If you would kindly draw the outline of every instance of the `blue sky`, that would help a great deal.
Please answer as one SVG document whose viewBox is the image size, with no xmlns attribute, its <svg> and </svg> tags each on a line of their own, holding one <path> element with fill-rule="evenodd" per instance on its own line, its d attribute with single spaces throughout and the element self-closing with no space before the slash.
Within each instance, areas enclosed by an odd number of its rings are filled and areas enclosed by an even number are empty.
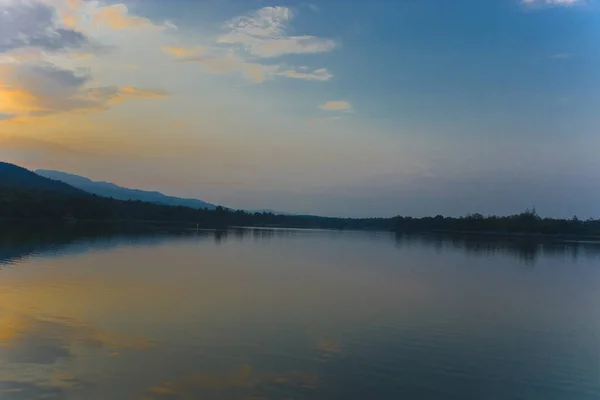
<svg viewBox="0 0 600 400">
<path fill-rule="evenodd" d="M 328 215 L 369 216 L 487 213 L 508 214 L 534 206 L 542 213 L 558 216 L 600 216 L 600 191 L 593 186 L 598 171 L 600 84 L 600 2 L 593 0 L 465 0 L 355 1 L 176 0 L 96 1 L 68 0 L 0 0 L 0 15 L 4 18 L 0 52 L 0 157 L 33 168 L 54 168 L 120 184 L 194 197 L 239 208 L 263 208 Z M 15 15 L 30 24 L 15 24 Z"/>
</svg>

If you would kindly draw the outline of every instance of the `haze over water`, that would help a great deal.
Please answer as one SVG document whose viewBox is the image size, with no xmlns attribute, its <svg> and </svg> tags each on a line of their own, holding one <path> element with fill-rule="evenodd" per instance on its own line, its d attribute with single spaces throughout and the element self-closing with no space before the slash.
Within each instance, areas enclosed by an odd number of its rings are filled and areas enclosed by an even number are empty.
<svg viewBox="0 0 600 400">
<path fill-rule="evenodd" d="M 237 229 L 227 232 L 128 234 L 70 232 L 45 236 L 35 231 L 4 232 L 0 237 L 0 398 L 10 400 L 33 399 L 147 400 L 196 399 L 518 399 L 575 400 L 600 399 L 600 244 L 542 244 L 461 237 L 401 236 L 383 233 Z"/>
</svg>

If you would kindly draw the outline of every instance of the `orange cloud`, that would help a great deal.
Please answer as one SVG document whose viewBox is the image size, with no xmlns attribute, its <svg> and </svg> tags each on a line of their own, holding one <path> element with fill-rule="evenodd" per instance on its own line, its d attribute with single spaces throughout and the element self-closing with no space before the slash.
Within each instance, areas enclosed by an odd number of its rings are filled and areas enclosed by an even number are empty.
<svg viewBox="0 0 600 400">
<path fill-rule="evenodd" d="M 352 106 L 349 102 L 345 101 L 327 101 L 327 102 L 323 104 L 319 107 L 321 110 L 330 111 L 350 111 L 354 108 Z"/>
<path fill-rule="evenodd" d="M 85 86 L 91 79 L 89 75 L 70 70 L 61 69 L 53 65 L 5 64 L 0 64 L 0 104 L 2 108 L 2 113 L 19 117 L 26 116 L 39 116 L 67 112 L 77 112 L 106 109 L 108 103 L 120 102 L 126 99 L 135 98 L 157 99 L 166 97 L 167 93 L 161 90 L 145 89 L 129 86 L 118 87 L 112 86 L 89 88 Z"/>
<path fill-rule="evenodd" d="M 281 76 L 285 76 L 289 78 L 298 79 L 310 80 L 317 81 L 326 81 L 330 80 L 333 76 L 327 69 L 323 68 L 312 71 L 307 71 L 302 68 L 298 70 L 289 70 L 283 71 L 278 74 Z"/>
<path fill-rule="evenodd" d="M 125 86 L 115 93 L 115 95 L 108 101 L 115 102 L 119 102 L 125 99 L 130 98 L 139 98 L 156 99 L 163 98 L 167 96 L 166 92 L 162 90 L 154 90 L 142 89 L 131 86 Z"/>
<path fill-rule="evenodd" d="M 67 0 L 57 6 L 59 14 L 64 25 L 72 29 L 82 29 L 89 28 L 86 22 L 91 21 L 93 27 L 98 29 L 101 25 L 107 27 L 113 30 L 138 29 L 163 29 L 174 26 L 171 22 L 166 22 L 162 25 L 158 25 L 146 18 L 129 14 L 128 8 L 125 4 L 121 3 L 106 6 L 102 6 L 96 2 L 88 2 L 81 0 Z"/>
<path fill-rule="evenodd" d="M 67 0 L 65 8 L 59 11 L 60 16 L 64 25 L 72 29 L 76 29 L 78 26 L 78 19 L 77 13 L 82 7 L 84 3 L 80 0 Z"/>
<path fill-rule="evenodd" d="M 20 114 L 33 112 L 37 110 L 38 108 L 35 103 L 36 99 L 31 93 L 18 88 L 14 88 L 7 85 L 3 86 L 0 82 L 0 103 L 3 113 L 16 115 Z"/>
<path fill-rule="evenodd" d="M 173 55 L 177 57 L 181 57 L 188 56 L 196 54 L 203 53 L 207 50 L 204 46 L 189 47 L 189 48 L 185 47 L 169 46 L 163 46 L 161 49 L 165 52 Z"/>
<path fill-rule="evenodd" d="M 223 74 L 240 73 L 247 79 L 259 83 L 277 76 L 303 80 L 322 81 L 329 81 L 333 76 L 327 69 L 323 68 L 311 71 L 306 67 L 300 67 L 298 70 L 294 69 L 283 69 L 283 65 L 269 64 L 264 64 L 244 57 L 231 50 L 215 47 L 198 46 L 194 47 L 165 46 L 160 49 L 176 57 L 179 61 L 199 63 L 203 68 L 205 72 L 213 74 Z"/>
<path fill-rule="evenodd" d="M 105 7 L 101 7 L 94 12 L 93 24 L 97 27 L 104 24 L 114 30 L 135 29 L 145 28 L 158 29 L 164 28 L 165 27 L 153 24 L 149 19 L 141 17 L 129 15 L 127 7 L 123 4 L 117 4 Z"/>
</svg>

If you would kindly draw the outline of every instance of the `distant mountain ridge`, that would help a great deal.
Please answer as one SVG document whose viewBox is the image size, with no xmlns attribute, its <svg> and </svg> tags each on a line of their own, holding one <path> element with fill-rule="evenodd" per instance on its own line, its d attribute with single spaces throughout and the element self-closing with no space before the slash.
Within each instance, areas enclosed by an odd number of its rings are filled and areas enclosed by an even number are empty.
<svg viewBox="0 0 600 400">
<path fill-rule="evenodd" d="M 119 200 L 130 200 L 147 202 L 157 204 L 173 206 L 181 206 L 199 209 L 215 209 L 216 205 L 197 199 L 188 199 L 165 195 L 156 191 L 146 191 L 122 187 L 109 182 L 98 182 L 81 176 L 58 171 L 48 170 L 35 170 L 37 174 L 43 177 L 62 182 L 89 193 L 104 197 L 113 198 Z"/>
<path fill-rule="evenodd" d="M 48 177 L 44 177 L 24 168 L 8 163 L 0 162 L 0 187 L 15 189 L 27 189 L 51 191 L 73 195 L 83 195 L 87 193 L 62 181 L 52 179 Z"/>
</svg>

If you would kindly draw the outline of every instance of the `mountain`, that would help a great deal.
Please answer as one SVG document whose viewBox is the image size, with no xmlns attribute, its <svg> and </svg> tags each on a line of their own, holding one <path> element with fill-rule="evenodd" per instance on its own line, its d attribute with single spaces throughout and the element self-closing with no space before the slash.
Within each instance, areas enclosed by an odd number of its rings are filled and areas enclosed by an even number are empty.
<svg viewBox="0 0 600 400">
<path fill-rule="evenodd" d="M 172 206 L 181 206 L 199 209 L 216 209 L 215 205 L 196 199 L 188 199 L 168 196 L 156 191 L 146 191 L 127 188 L 118 186 L 112 183 L 104 182 L 97 182 L 81 176 L 57 171 L 47 170 L 37 170 L 36 173 L 43 177 L 63 182 L 74 187 L 90 193 L 105 197 L 121 200 L 132 200 Z"/>
<path fill-rule="evenodd" d="M 9 163 L 0 162 L 0 187 L 15 189 L 31 189 L 58 192 L 66 194 L 71 194 L 78 195 L 85 194 L 83 191 L 58 180 L 54 180 L 48 177 L 44 177 L 26 169 Z"/>
</svg>

